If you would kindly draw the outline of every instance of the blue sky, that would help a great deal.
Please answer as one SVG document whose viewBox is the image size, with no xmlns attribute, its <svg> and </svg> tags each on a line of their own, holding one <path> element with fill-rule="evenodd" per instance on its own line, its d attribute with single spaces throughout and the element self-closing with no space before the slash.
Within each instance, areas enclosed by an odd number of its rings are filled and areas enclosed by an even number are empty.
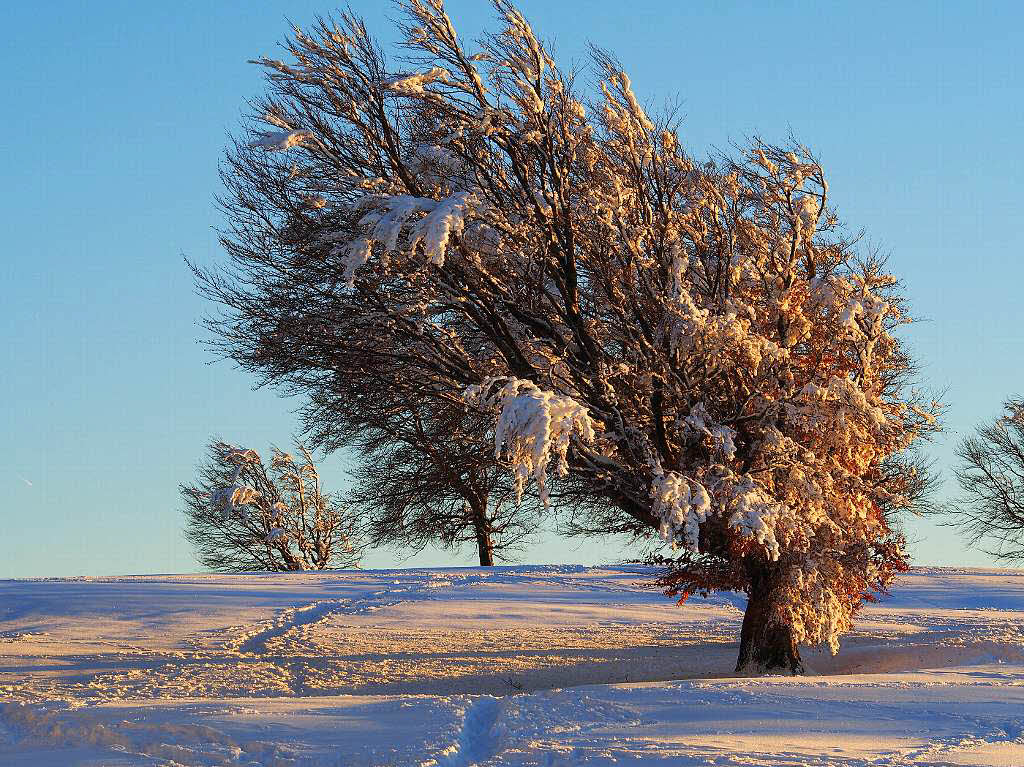
<svg viewBox="0 0 1024 767">
<path fill-rule="evenodd" d="M 182 533 L 177 483 L 188 480 L 212 433 L 258 449 L 286 441 L 295 428 L 294 403 L 252 388 L 252 380 L 201 347 L 198 320 L 212 308 L 195 296 L 183 256 L 205 264 L 222 260 L 215 238 L 218 160 L 248 98 L 262 91 L 259 73 L 246 59 L 273 52 L 292 21 L 301 26 L 333 5 L 297 0 L 286 3 L 211 3 L 61 2 L 15 5 L 5 13 L 8 35 L 0 56 L 6 80 L 0 206 L 3 213 L 0 408 L 0 514 L 8 539 L 0 577 L 188 571 L 198 569 Z M 995 414 L 1006 395 L 1022 392 L 1022 246 L 1024 99 L 1017 37 L 1024 15 L 1017 3 L 839 3 L 613 2 L 522 2 L 526 15 L 565 62 L 583 60 L 588 41 L 617 51 L 642 98 L 654 107 L 678 97 L 683 107 L 683 141 L 698 154 L 757 133 L 771 142 L 792 133 L 816 150 L 829 172 L 832 196 L 846 222 L 887 251 L 922 321 L 908 333 L 929 387 L 947 390 L 947 431 L 932 449 L 941 467 L 950 465 L 954 444 L 978 421 Z M 983 565 L 990 561 L 932 522 L 910 522 L 915 558 L 922 563 Z M 608 561 L 622 552 L 609 541 L 564 542 L 546 539 L 527 555 L 527 561 Z M 465 37 L 474 37 L 491 15 L 483 2 L 463 0 L 447 6 Z M 393 41 L 388 3 L 352 1 L 386 45 Z M 456 557 L 429 550 L 407 564 L 472 564 L 470 550 Z M 341 488 L 345 461 L 335 455 L 324 462 L 325 477 Z M 370 554 L 369 566 L 397 565 L 400 556 L 387 551 Z"/>
</svg>

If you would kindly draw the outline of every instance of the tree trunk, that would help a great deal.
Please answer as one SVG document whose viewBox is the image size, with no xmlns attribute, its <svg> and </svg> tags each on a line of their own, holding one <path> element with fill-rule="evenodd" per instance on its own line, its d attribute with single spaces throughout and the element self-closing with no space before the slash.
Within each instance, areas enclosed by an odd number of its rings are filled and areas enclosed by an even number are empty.
<svg viewBox="0 0 1024 767">
<path fill-rule="evenodd" d="M 742 625 L 739 656 L 735 672 L 751 674 L 788 672 L 795 675 L 804 673 L 798 647 L 793 637 L 792 627 L 780 621 L 775 607 L 778 596 L 778 572 L 756 567 L 749 567 L 751 574 L 751 581 L 748 591 L 748 601 Z"/>
<path fill-rule="evenodd" d="M 479 558 L 479 562 L 481 566 L 494 566 L 493 550 L 486 510 L 486 500 L 481 504 L 472 504 L 474 519 L 474 524 L 477 542 Z"/>
<path fill-rule="evenodd" d="M 480 566 L 493 566 L 494 562 L 491 542 L 489 533 L 485 530 L 477 528 L 477 540 Z"/>
</svg>

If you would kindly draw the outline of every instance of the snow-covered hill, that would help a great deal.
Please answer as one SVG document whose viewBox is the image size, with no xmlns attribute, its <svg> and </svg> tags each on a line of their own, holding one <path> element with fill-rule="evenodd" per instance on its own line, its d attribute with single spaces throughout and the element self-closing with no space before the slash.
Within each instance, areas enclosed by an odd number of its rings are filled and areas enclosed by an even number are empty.
<svg viewBox="0 0 1024 767">
<path fill-rule="evenodd" d="M 807 677 L 733 678 L 743 598 L 732 594 L 678 606 L 649 588 L 651 572 L 639 567 L 516 567 L 224 576 L 183 575 L 0 582 L 0 765 L 274 765 L 332 767 L 355 765 L 631 765 L 1024 765 L 1024 571 L 920 569 L 904 577 L 891 599 L 866 607 L 838 657 L 806 652 Z"/>
</svg>

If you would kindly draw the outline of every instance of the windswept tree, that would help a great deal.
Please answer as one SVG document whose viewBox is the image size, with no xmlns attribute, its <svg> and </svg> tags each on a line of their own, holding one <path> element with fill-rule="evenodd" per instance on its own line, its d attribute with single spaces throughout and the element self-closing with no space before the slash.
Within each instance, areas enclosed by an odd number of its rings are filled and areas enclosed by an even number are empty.
<svg viewBox="0 0 1024 767">
<path fill-rule="evenodd" d="M 972 544 L 980 547 L 987 553 L 1003 560 L 1024 561 L 1024 400 L 1015 398 L 1004 403 L 1004 415 L 978 427 L 974 435 L 962 441 L 956 450 L 959 462 L 955 472 L 963 493 L 940 510 L 950 516 L 952 522 L 969 536 Z"/>
<path fill-rule="evenodd" d="M 351 515 L 331 496 L 324 493 L 311 455 L 305 447 L 297 445 L 299 458 L 274 448 L 270 464 L 265 464 L 257 452 L 214 440 L 209 446 L 207 460 L 200 466 L 197 484 L 180 486 L 187 519 L 186 538 L 197 548 L 199 562 L 215 571 L 236 572 L 257 570 L 296 571 L 356 566 L 360 558 Z"/>
<path fill-rule="evenodd" d="M 934 428 L 938 406 L 910 389 L 914 366 L 895 329 L 910 321 L 897 280 L 840 227 L 819 161 L 801 144 L 776 147 L 756 141 L 731 157 L 697 161 L 683 149 L 672 115 L 652 116 L 640 105 L 627 75 L 610 54 L 594 51 L 600 90 L 588 96 L 559 68 L 523 17 L 505 0 L 494 1 L 503 28 L 467 50 L 438 0 L 407 0 L 406 57 L 391 64 L 354 15 L 328 19 L 286 41 L 289 61 L 263 59 L 269 90 L 224 166 L 230 271 L 198 273 L 204 290 L 225 309 L 214 323 L 227 353 L 265 380 L 302 390 L 349 374 L 401 418 L 412 418 L 398 394 L 437 408 L 469 406 L 492 419 L 494 444 L 518 494 L 531 484 L 543 505 L 556 493 L 598 513 L 591 527 L 661 537 L 679 552 L 664 583 L 675 594 L 739 588 L 747 593 L 738 669 L 800 671 L 799 644 L 836 646 L 864 598 L 885 589 L 907 561 L 894 516 L 915 503 L 925 484 L 911 449 Z"/>
</svg>

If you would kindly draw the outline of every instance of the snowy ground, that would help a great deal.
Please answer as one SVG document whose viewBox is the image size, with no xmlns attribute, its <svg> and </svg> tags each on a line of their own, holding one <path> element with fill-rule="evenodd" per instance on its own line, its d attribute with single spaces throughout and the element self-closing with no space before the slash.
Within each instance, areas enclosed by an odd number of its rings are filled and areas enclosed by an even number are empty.
<svg viewBox="0 0 1024 767">
<path fill-rule="evenodd" d="M 351 765 L 712 765 L 1024 765 L 1024 571 L 923 570 L 907 575 L 890 600 L 866 608 L 837 658 L 807 652 L 807 677 L 733 678 L 742 597 L 727 595 L 677 606 L 646 586 L 651 575 L 642 568 L 553 566 L 282 575 L 157 576 L 0 582 L 0 764 L 7 766 L 92 765 L 286 765 L 290 767 L 347 767 Z"/>
</svg>

